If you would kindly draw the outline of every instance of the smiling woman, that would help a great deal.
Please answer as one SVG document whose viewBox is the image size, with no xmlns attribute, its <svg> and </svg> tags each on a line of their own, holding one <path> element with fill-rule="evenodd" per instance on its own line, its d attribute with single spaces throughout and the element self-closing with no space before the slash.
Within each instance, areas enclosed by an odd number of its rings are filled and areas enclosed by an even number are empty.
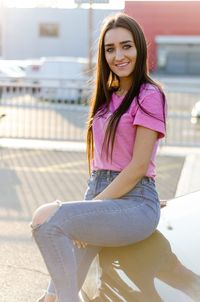
<svg viewBox="0 0 200 302">
<path fill-rule="evenodd" d="M 34 213 L 32 223 L 33 235 L 47 266 L 51 279 L 47 292 L 38 302 L 79 302 L 79 292 L 83 284 L 89 268 L 94 258 L 103 247 L 114 247 L 130 245 L 149 237 L 155 230 L 158 224 L 160 216 L 160 205 L 155 182 L 155 160 L 159 140 L 165 136 L 165 96 L 160 87 L 149 77 L 147 69 L 147 46 L 143 32 L 138 23 L 126 14 L 120 13 L 106 19 L 101 30 L 98 46 L 98 56 L 96 70 L 96 83 L 90 105 L 87 133 L 87 151 L 90 174 L 84 200 L 67 202 L 55 202 L 41 206 Z"/>
<path fill-rule="evenodd" d="M 119 27 L 109 30 L 105 35 L 105 39 L 104 43 L 105 49 L 105 57 L 111 71 L 116 74 L 120 79 L 121 77 L 120 84 L 120 92 L 119 90 L 120 95 L 125 94 L 129 89 L 131 85 L 132 81 L 132 74 L 135 67 L 136 60 L 137 54 L 137 50 L 131 32 L 124 28 Z"/>
</svg>

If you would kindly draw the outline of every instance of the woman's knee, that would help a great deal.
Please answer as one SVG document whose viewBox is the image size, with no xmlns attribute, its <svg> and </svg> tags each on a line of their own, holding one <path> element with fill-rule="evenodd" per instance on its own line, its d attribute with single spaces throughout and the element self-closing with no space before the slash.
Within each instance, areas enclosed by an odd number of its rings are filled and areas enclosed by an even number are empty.
<svg viewBox="0 0 200 302">
<path fill-rule="evenodd" d="M 56 201 L 51 203 L 45 204 L 36 209 L 36 210 L 33 215 L 31 226 L 34 228 L 35 226 L 40 225 L 47 221 L 57 210 L 60 205 L 60 203 Z"/>
</svg>

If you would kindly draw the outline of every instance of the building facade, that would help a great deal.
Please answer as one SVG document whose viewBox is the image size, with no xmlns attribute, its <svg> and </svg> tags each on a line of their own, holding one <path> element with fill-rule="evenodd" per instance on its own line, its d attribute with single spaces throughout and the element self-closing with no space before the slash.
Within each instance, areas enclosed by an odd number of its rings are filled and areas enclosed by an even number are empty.
<svg viewBox="0 0 200 302">
<path fill-rule="evenodd" d="M 92 9 L 93 26 L 89 28 L 88 23 L 88 16 L 89 10 L 80 8 L 69 9 L 43 8 L 8 8 L 4 7 L 0 14 L 0 57 L 4 59 L 18 59 L 37 58 L 45 56 L 59 56 L 82 57 L 87 57 L 89 52 L 88 48 L 89 34 L 92 34 L 93 45 L 96 45 L 95 41 L 98 39 L 101 23 L 104 18 L 109 15 L 119 11 L 120 10 L 100 9 Z M 95 47 L 92 51 L 95 52 Z"/>
<path fill-rule="evenodd" d="M 151 70 L 166 74 L 183 75 L 189 75 L 200 76 L 200 2 L 198 1 L 125 1 L 125 12 L 130 15 L 138 21 L 142 27 L 147 38 L 149 53 L 149 65 Z"/>
</svg>

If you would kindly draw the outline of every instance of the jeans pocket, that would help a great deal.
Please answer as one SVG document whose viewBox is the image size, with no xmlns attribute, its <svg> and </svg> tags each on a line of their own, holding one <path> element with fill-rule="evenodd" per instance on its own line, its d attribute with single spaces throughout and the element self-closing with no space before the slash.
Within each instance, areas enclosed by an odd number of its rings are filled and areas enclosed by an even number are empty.
<svg viewBox="0 0 200 302">
<path fill-rule="evenodd" d="M 92 200 L 95 196 L 94 192 L 91 188 L 91 187 L 88 186 L 85 192 L 84 196 L 84 200 Z"/>
<path fill-rule="evenodd" d="M 88 179 L 87 186 L 84 196 L 84 200 L 90 200 L 94 198 L 95 196 L 95 182 L 92 176 Z"/>
</svg>

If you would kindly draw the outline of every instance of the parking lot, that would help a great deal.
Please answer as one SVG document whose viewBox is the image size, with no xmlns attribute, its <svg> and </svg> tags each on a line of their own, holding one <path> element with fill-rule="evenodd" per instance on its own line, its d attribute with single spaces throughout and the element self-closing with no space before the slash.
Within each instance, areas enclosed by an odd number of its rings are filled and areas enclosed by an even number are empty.
<svg viewBox="0 0 200 302">
<path fill-rule="evenodd" d="M 1 272 L 0 283 L 0 302 L 19 302 L 36 301 L 36 298 L 40 296 L 43 288 L 47 287 L 48 275 L 46 269 L 37 249 L 31 238 L 29 223 L 33 212 L 37 207 L 45 202 L 49 202 L 58 199 L 67 201 L 72 200 L 79 200 L 83 198 L 84 193 L 88 176 L 85 153 L 81 152 L 71 152 L 13 149 L 1 149 L 0 174 L 0 194 L 1 198 L 0 209 L 0 227 L 1 231 L 0 238 L 0 268 Z M 184 161 L 184 157 L 158 156 L 158 163 L 157 180 L 160 197 L 169 199 L 174 197 L 178 181 Z"/>
</svg>

